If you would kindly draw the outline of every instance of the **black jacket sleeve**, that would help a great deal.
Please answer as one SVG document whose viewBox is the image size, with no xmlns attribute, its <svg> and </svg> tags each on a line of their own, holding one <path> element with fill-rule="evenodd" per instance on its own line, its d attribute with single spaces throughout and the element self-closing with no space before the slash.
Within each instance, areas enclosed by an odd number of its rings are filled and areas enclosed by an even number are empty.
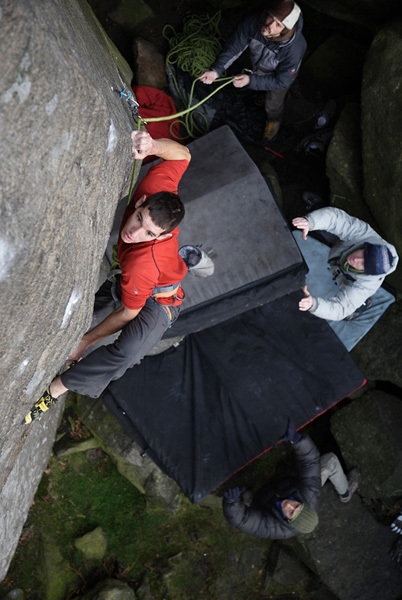
<svg viewBox="0 0 402 600">
<path fill-rule="evenodd" d="M 280 515 L 279 511 L 273 507 L 261 508 L 252 505 L 249 507 L 244 505 L 241 498 L 234 503 L 230 503 L 223 499 L 223 513 L 229 524 L 243 532 L 264 538 L 277 539 L 283 539 L 292 537 L 297 535 L 297 531 L 292 528 Z"/>
<path fill-rule="evenodd" d="M 223 498 L 223 513 L 229 524 L 243 532 L 265 538 L 278 539 L 285 539 L 299 534 L 281 515 L 275 504 L 275 500 L 267 501 L 265 505 L 257 504 L 253 502 L 251 506 L 245 506 L 241 498 L 232 504 Z M 303 434 L 301 438 L 293 447 L 296 455 L 297 475 L 295 482 L 296 491 L 298 499 L 302 500 L 316 510 L 318 506 L 321 488 L 320 463 L 320 456 L 317 448 L 309 436 Z M 274 480 L 263 488 L 272 487 L 272 493 L 264 495 L 279 499 L 284 499 L 283 494 L 278 494 L 279 489 Z"/>
<path fill-rule="evenodd" d="M 296 457 L 297 477 L 296 486 L 301 498 L 315 510 L 318 508 L 321 489 L 321 479 L 320 456 L 319 451 L 310 437 L 304 434 L 299 441 L 293 445 Z"/>
</svg>

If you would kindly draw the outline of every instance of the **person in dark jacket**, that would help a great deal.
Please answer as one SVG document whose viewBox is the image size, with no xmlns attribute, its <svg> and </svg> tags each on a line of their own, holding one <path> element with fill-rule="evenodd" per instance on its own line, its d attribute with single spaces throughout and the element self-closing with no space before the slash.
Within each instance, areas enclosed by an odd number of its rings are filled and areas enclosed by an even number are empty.
<svg viewBox="0 0 402 600">
<path fill-rule="evenodd" d="M 248 89 L 265 91 L 265 109 L 267 121 L 264 133 L 264 139 L 273 140 L 279 131 L 283 115 L 285 97 L 296 77 L 307 46 L 302 34 L 303 20 L 299 6 L 292 0 L 268 0 L 266 8 L 262 13 L 255 12 L 246 17 L 229 39 L 221 52 L 209 70 L 200 75 L 199 79 L 206 84 L 210 84 L 222 74 L 248 47 L 252 66 L 252 70 L 236 76 L 232 85 L 238 88 L 248 87 Z"/>
<path fill-rule="evenodd" d="M 319 452 L 309 435 L 298 433 L 290 420 L 288 428 L 283 440 L 291 443 L 295 451 L 296 459 L 297 476 L 273 479 L 259 490 L 250 503 L 246 501 L 243 495 L 245 488 L 231 488 L 224 493 L 223 502 L 223 513 L 229 524 L 244 532 L 264 538 L 279 539 L 289 538 L 302 533 L 309 533 L 314 530 L 318 523 L 317 513 L 322 485 L 329 478 L 337 491 L 341 502 L 348 503 L 359 485 L 360 475 L 358 469 L 352 469 L 347 479 L 335 454 L 331 453 L 320 456 Z"/>
</svg>

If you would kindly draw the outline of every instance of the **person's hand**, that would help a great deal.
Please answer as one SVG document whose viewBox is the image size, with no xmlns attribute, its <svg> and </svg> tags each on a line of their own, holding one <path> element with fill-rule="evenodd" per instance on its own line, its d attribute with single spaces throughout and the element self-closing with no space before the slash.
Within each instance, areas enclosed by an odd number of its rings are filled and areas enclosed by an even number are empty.
<svg viewBox="0 0 402 600">
<path fill-rule="evenodd" d="M 86 338 L 85 334 L 77 347 L 73 350 L 67 358 L 67 361 L 80 361 L 84 353 L 91 344 L 89 342 Z"/>
<path fill-rule="evenodd" d="M 296 427 L 293 421 L 289 418 L 288 417 L 288 422 L 287 429 L 284 435 L 281 439 L 284 441 L 288 441 L 293 444 L 298 442 L 301 438 L 301 434 L 296 430 Z"/>
<path fill-rule="evenodd" d="M 397 534 L 402 535 L 402 512 L 393 522 L 390 526 L 392 531 Z"/>
<path fill-rule="evenodd" d="M 204 83 L 206 84 L 210 84 L 214 82 L 218 77 L 218 76 L 217 72 L 213 70 L 208 70 L 210 71 L 206 71 L 199 76 L 198 79 Z"/>
<path fill-rule="evenodd" d="M 313 298 L 309 292 L 306 284 L 303 287 L 304 298 L 302 298 L 299 302 L 299 310 L 303 311 L 307 311 L 311 309 L 313 305 Z"/>
<path fill-rule="evenodd" d="M 303 217 L 297 217 L 292 220 L 292 225 L 298 229 L 302 230 L 303 232 L 302 236 L 303 240 L 306 240 L 309 232 L 310 227 L 309 223 L 307 219 Z"/>
<path fill-rule="evenodd" d="M 245 87 L 245 86 L 249 85 L 250 81 L 250 79 L 249 75 L 245 74 L 240 74 L 242 75 L 235 76 L 233 82 L 234 87 L 239 88 Z"/>
<path fill-rule="evenodd" d="M 153 153 L 153 139 L 148 132 L 144 131 L 131 131 L 132 151 L 132 155 L 134 159 L 143 159 L 147 156 Z"/>
<path fill-rule="evenodd" d="M 247 489 L 243 486 L 241 487 L 229 488 L 229 489 L 225 491 L 223 495 L 227 502 L 232 503 L 236 502 L 244 492 Z"/>
</svg>

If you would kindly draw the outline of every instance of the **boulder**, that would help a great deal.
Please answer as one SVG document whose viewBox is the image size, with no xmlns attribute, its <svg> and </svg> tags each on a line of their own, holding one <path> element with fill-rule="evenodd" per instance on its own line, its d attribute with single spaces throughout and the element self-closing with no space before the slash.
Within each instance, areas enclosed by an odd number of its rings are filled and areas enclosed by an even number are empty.
<svg viewBox="0 0 402 600">
<path fill-rule="evenodd" d="M 303 563 L 298 560 L 292 553 L 290 553 L 286 547 L 281 546 L 279 550 L 278 556 L 274 572 L 272 578 L 275 583 L 287 586 L 296 586 L 308 580 L 311 576 L 310 572 Z"/>
<path fill-rule="evenodd" d="M 327 39 L 307 57 L 300 70 L 300 76 L 305 95 L 309 95 L 309 88 L 314 90 L 318 89 L 324 98 L 332 98 L 350 94 L 359 90 L 364 59 L 367 48 L 365 44 L 345 36 L 340 33 L 335 33 Z"/>
<path fill-rule="evenodd" d="M 381 381 L 388 382 L 402 388 L 402 301 L 400 300 L 393 304 L 373 327 L 357 345 L 352 351 L 352 356 L 355 361 L 368 379 L 372 381 Z"/>
<path fill-rule="evenodd" d="M 1 600 L 24 600 L 24 591 L 18 588 L 16 588 L 12 590 Z"/>
<path fill-rule="evenodd" d="M 145 19 L 152 16 L 153 14 L 152 10 L 144 0 L 121 0 L 117 3 L 117 7 L 109 13 L 109 17 L 116 23 L 130 30 L 134 29 L 136 25 Z"/>
<path fill-rule="evenodd" d="M 74 541 L 74 545 L 76 549 L 81 551 L 86 559 L 95 560 L 101 560 L 105 555 L 107 547 L 107 539 L 101 527 L 97 527 L 97 528 Z"/>
<path fill-rule="evenodd" d="M 91 437 L 80 441 L 68 440 L 63 439 L 55 444 L 54 449 L 55 454 L 59 457 L 63 457 L 80 452 L 88 452 L 95 449 L 99 448 L 99 442 L 95 437 Z"/>
<path fill-rule="evenodd" d="M 136 595 L 138 599 L 139 600 L 156 600 L 151 591 L 150 585 L 148 580 L 144 579 L 139 586 L 136 591 Z"/>
<path fill-rule="evenodd" d="M 298 542 L 304 553 L 305 561 L 338 600 L 395 600 L 400 597 L 402 575 L 395 567 L 388 553 L 395 536 L 389 528 L 375 520 L 356 494 L 348 505 L 340 503 L 337 495 L 331 484 L 327 483 L 322 490 L 319 515 L 319 524 L 312 534 L 297 537 Z"/>
<path fill-rule="evenodd" d="M 396 397 L 379 390 L 370 390 L 358 399 L 336 412 L 331 420 L 331 430 L 341 450 L 347 469 L 357 466 L 361 470 L 362 481 L 359 487 L 359 492 L 367 502 L 375 499 L 392 497 L 401 492 L 402 468 L 402 438 L 400 434 L 402 427 L 402 401 Z"/>
<path fill-rule="evenodd" d="M 67 561 L 63 557 L 61 552 L 54 540 L 49 536 L 45 536 L 41 542 L 40 565 L 40 571 L 44 592 L 44 600 L 59 600 L 65 597 L 68 591 L 72 591 L 77 583 L 77 578 Z"/>
<path fill-rule="evenodd" d="M 361 100 L 362 111 L 363 170 L 364 176 L 364 191 L 366 202 L 375 219 L 380 226 L 385 238 L 396 246 L 398 253 L 402 255 L 402 213 L 400 209 L 400 197 L 402 186 L 402 146 L 399 135 L 402 106 L 402 66 L 399 57 L 402 51 L 402 19 L 381 29 L 375 37 L 366 58 L 363 73 Z M 387 281 L 399 291 L 402 291 L 402 271 L 400 267 Z"/>
<path fill-rule="evenodd" d="M 134 591 L 128 584 L 116 579 L 106 579 L 99 582 L 94 589 L 77 598 L 77 600 L 136 600 L 136 596 Z"/>
<path fill-rule="evenodd" d="M 127 478 L 139 491 L 168 511 L 174 513 L 180 508 L 184 496 L 177 484 L 160 470 L 153 461 L 148 458 L 137 444 L 125 432 L 121 425 L 109 412 L 104 406 L 101 399 L 93 399 L 77 395 L 76 411 L 86 426 L 96 438 L 100 447 L 113 459 L 120 474 Z"/>
<path fill-rule="evenodd" d="M 65 403 L 61 401 L 39 422 L 35 422 L 32 426 L 25 426 L 16 427 L 14 431 L 8 429 L 8 441 L 3 439 L 0 476 L 2 481 L 0 496 L 0 513 L 2 517 L 0 525 L 0 581 L 4 578 L 17 546 L 24 523 L 51 453 L 57 426 Z M 2 420 L 1 428 L 6 424 Z"/>
<path fill-rule="evenodd" d="M 356 103 L 348 103 L 342 111 L 336 124 L 326 155 L 326 173 L 330 181 L 330 204 L 344 210 L 350 214 L 366 221 L 373 220 L 363 199 L 363 181 L 361 159 L 361 141 L 360 106 Z"/>
<path fill-rule="evenodd" d="M 135 64 L 135 81 L 137 85 L 143 85 L 150 86 L 164 90 L 168 89 L 168 84 L 165 69 L 165 60 L 163 56 L 157 49 L 154 44 L 141 38 L 135 38 L 133 42 L 133 52 Z"/>
<path fill-rule="evenodd" d="M 304 0 L 304 4 L 335 19 L 356 25 L 364 31 L 373 32 L 378 24 L 378 22 L 382 23 L 394 17 L 397 10 L 397 5 L 399 0 L 384 0 L 380 3 L 376 0 L 312 0 Z"/>
<path fill-rule="evenodd" d="M 6 0 L 0 10 L 3 44 L 0 68 L 0 118 L 2 133 L 0 144 L 1 166 L 0 183 L 2 192 L 0 246 L 2 261 L 0 296 L 0 317 L 2 324 L 1 414 L 0 437 L 0 503 L 4 517 L 0 526 L 0 578 L 4 577 L 37 485 L 50 453 L 59 416 L 58 409 L 41 422 L 22 428 L 19 423 L 64 363 L 69 351 L 73 349 L 90 322 L 100 263 L 108 240 L 116 206 L 123 192 L 131 170 L 129 135 L 132 125 L 129 109 L 112 89 L 131 82 L 130 70 L 107 39 L 84 0 L 57 0 L 37 3 Z"/>
</svg>

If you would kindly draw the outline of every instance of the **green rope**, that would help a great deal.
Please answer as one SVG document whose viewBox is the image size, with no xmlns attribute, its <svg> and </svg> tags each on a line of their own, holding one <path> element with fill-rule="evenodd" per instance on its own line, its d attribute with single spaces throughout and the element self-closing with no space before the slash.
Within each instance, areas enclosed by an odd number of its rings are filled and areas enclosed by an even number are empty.
<svg viewBox="0 0 402 600">
<path fill-rule="evenodd" d="M 217 88 L 206 97 L 193 106 L 189 106 L 185 109 L 173 115 L 169 115 L 160 117 L 145 118 L 144 123 L 164 121 L 172 119 L 178 118 L 189 113 L 201 105 L 212 97 L 212 96 L 234 80 L 233 76 L 229 77 L 221 78 L 214 80 L 218 82 L 224 81 L 224 83 Z M 194 86 L 198 80 L 194 80 L 192 84 L 190 95 L 190 103 L 191 103 L 193 95 Z"/>
<path fill-rule="evenodd" d="M 221 49 L 221 42 L 222 38 L 219 32 L 218 25 L 221 15 L 220 10 L 212 17 L 206 16 L 190 16 L 184 20 L 182 33 L 177 34 L 171 25 L 166 25 L 163 30 L 164 37 L 169 40 L 170 49 L 166 59 L 166 65 L 170 72 L 178 94 L 186 104 L 169 65 L 176 64 L 182 71 L 190 73 L 195 78 L 192 84 L 188 104 L 186 108 L 173 115 L 143 119 L 138 115 L 137 124 L 138 131 L 149 123 L 171 120 L 170 130 L 173 136 L 172 128 L 177 121 L 184 126 L 190 137 L 196 137 L 196 133 L 206 133 L 195 122 L 193 116 L 195 110 L 224 87 L 232 82 L 234 77 L 217 78 L 216 82 L 223 82 L 206 97 L 193 106 L 194 87 L 198 80 L 198 76 L 208 69 Z M 134 162 L 131 177 L 127 204 L 129 204 L 137 177 L 138 169 L 141 161 L 137 158 Z M 119 268 L 119 261 L 117 251 L 117 245 L 113 245 L 111 270 Z M 199 117 L 204 120 L 206 130 L 209 126 L 204 114 L 198 112 Z M 169 30 L 174 34 L 170 37 L 166 36 Z M 186 117 L 182 121 L 181 117 Z"/>
<path fill-rule="evenodd" d="M 109 270 L 109 272 L 116 271 L 121 268 L 120 267 L 120 263 L 118 255 L 118 245 L 117 243 L 113 245 L 112 250 L 112 261 Z"/>
<path fill-rule="evenodd" d="M 221 17 L 221 13 L 219 10 L 212 18 L 207 15 L 199 16 L 192 15 L 184 19 L 182 33 L 176 33 L 171 25 L 166 25 L 163 30 L 163 35 L 169 42 L 170 50 L 167 55 L 166 60 L 166 64 L 176 64 L 183 71 L 189 73 L 196 78 L 208 69 L 221 49 L 221 41 L 223 39 L 219 32 L 218 25 Z M 169 37 L 167 34 L 168 30 L 174 33 Z"/>
<path fill-rule="evenodd" d="M 163 30 L 163 35 L 169 42 L 170 50 L 166 57 L 166 67 L 178 95 L 186 109 L 175 115 L 178 121 L 185 129 L 189 137 L 194 138 L 208 131 L 208 121 L 204 114 L 196 110 L 202 103 L 207 101 L 211 96 L 233 80 L 233 78 L 220 79 L 219 81 L 227 81 L 195 106 L 191 106 L 194 92 L 194 86 L 201 74 L 209 69 L 221 49 L 221 43 L 223 39 L 219 31 L 218 25 L 221 17 L 221 13 L 219 10 L 212 18 L 208 15 L 200 16 L 193 15 L 184 19 L 182 33 L 176 33 L 171 25 L 166 25 Z M 175 78 L 172 65 L 177 65 L 179 69 L 195 78 L 191 88 L 189 101 L 187 103 Z M 196 123 L 195 116 L 204 124 L 204 128 Z M 179 117 L 185 116 L 184 120 Z"/>
</svg>

